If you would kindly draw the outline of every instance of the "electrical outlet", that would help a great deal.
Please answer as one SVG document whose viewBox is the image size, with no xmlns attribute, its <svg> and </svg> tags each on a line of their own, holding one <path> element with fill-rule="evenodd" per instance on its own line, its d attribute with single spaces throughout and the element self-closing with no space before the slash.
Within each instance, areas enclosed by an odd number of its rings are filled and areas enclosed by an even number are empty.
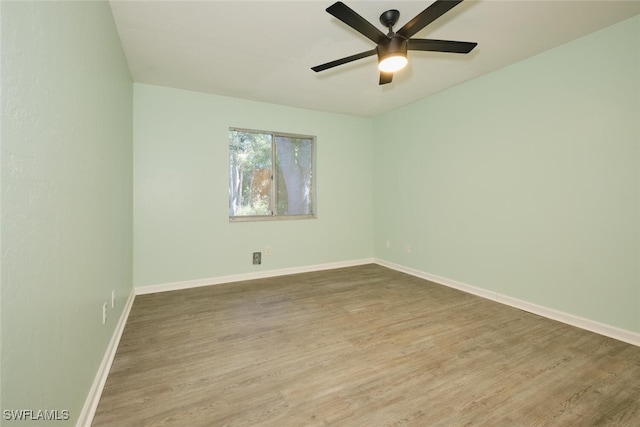
<svg viewBox="0 0 640 427">
<path fill-rule="evenodd" d="M 260 265 L 261 263 L 261 252 L 254 252 L 253 255 L 253 265 Z"/>
<path fill-rule="evenodd" d="M 115 290 L 116 289 L 112 290 L 111 297 L 111 308 L 114 308 L 115 306 Z"/>
<path fill-rule="evenodd" d="M 105 302 L 102 307 L 102 323 L 105 324 L 107 319 L 107 305 L 109 305 Z"/>
<path fill-rule="evenodd" d="M 391 244 L 390 240 L 387 240 L 385 245 L 387 249 L 391 248 Z"/>
<path fill-rule="evenodd" d="M 270 246 L 267 246 L 265 250 L 265 255 L 267 256 L 271 256 L 272 252 L 272 250 Z"/>
<path fill-rule="evenodd" d="M 406 244 L 405 248 L 405 252 L 408 254 L 411 253 L 411 246 L 410 244 Z"/>
</svg>

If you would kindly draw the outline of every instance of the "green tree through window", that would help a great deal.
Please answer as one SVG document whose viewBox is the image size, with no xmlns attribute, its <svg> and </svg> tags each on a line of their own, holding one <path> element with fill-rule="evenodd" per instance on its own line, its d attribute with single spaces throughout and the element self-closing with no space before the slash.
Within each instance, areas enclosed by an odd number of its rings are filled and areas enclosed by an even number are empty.
<svg viewBox="0 0 640 427">
<path fill-rule="evenodd" d="M 237 129 L 231 128 L 229 134 L 229 215 L 232 220 L 285 217 L 305 218 L 314 217 L 314 173 L 315 137 L 307 136 Z"/>
</svg>

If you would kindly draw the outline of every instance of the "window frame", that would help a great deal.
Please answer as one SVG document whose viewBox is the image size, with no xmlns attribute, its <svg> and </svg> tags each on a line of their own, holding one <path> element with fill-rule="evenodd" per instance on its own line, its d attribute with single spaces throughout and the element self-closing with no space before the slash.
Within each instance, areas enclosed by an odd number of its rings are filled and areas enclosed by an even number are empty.
<svg viewBox="0 0 640 427">
<path fill-rule="evenodd" d="M 272 173 L 271 178 L 270 201 L 272 209 L 270 215 L 255 215 L 229 216 L 229 223 L 244 222 L 276 221 L 291 220 L 317 219 L 316 190 L 316 185 L 317 169 L 316 165 L 317 137 L 312 135 L 275 131 L 253 129 L 234 127 L 229 127 L 228 132 L 239 132 L 271 135 L 271 159 Z M 290 215 L 278 215 L 275 206 L 277 194 L 277 180 L 274 176 L 277 170 L 276 159 L 276 137 L 306 139 L 311 141 L 311 180 L 310 187 L 311 195 L 310 197 L 312 214 Z M 227 163 L 227 167 L 230 168 L 230 154 L 228 150 Z M 229 135 L 227 138 L 227 148 L 229 151 Z M 230 182 L 228 182 L 227 190 L 229 190 Z M 229 199 L 227 202 L 229 209 Z"/>
</svg>

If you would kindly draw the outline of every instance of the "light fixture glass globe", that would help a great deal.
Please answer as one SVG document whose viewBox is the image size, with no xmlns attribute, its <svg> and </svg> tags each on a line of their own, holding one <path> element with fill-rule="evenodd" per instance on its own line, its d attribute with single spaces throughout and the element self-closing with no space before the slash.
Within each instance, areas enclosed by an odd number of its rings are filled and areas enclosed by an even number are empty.
<svg viewBox="0 0 640 427">
<path fill-rule="evenodd" d="M 408 61 L 406 57 L 400 54 L 396 54 L 398 55 L 388 56 L 379 62 L 379 70 L 383 72 L 395 72 L 403 68 L 407 65 Z"/>
</svg>

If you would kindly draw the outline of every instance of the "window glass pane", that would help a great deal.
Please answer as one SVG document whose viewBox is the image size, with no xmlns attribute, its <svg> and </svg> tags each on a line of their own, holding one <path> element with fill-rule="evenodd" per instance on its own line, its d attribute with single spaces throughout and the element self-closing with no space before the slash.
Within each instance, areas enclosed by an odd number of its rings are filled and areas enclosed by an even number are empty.
<svg viewBox="0 0 640 427">
<path fill-rule="evenodd" d="M 277 193 L 276 198 L 276 209 L 277 215 L 308 215 L 313 214 L 312 198 L 312 140 L 308 139 L 279 136 L 275 136 Z"/>
<path fill-rule="evenodd" d="M 272 139 L 270 134 L 230 131 L 229 156 L 229 200 L 230 216 L 265 215 L 271 215 L 272 211 L 271 201 L 272 171 L 271 167 L 272 161 Z"/>
</svg>

